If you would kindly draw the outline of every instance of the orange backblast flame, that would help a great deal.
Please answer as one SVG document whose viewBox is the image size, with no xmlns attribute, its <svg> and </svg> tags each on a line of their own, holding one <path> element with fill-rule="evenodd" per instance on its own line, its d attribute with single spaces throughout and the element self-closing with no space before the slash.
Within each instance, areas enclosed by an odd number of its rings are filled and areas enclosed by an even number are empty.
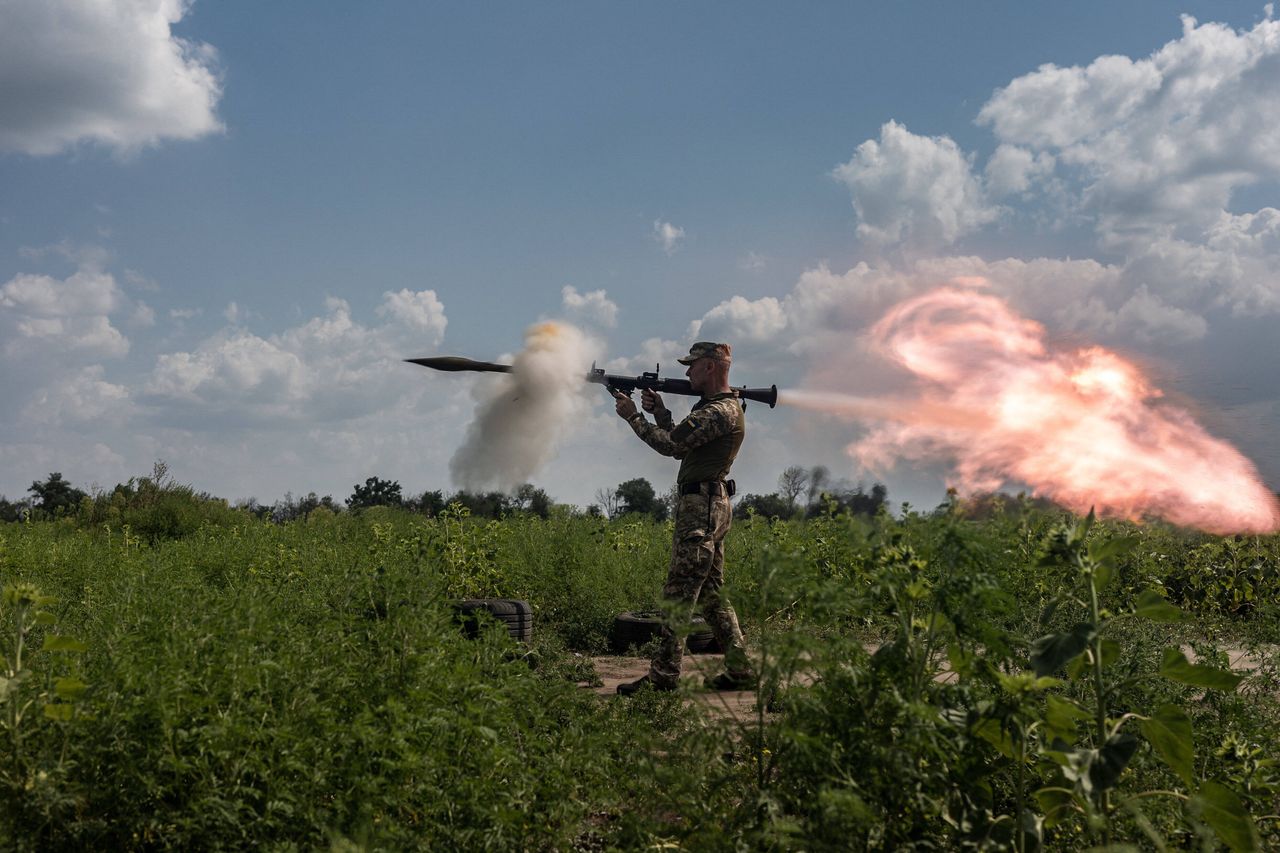
<svg viewBox="0 0 1280 853">
<path fill-rule="evenodd" d="M 1151 516 L 1216 533 L 1270 533 L 1280 529 L 1280 507 L 1250 461 L 1231 445 L 1208 434 L 1186 411 L 1158 402 L 1161 395 L 1134 364 L 1100 346 L 1059 353 L 1046 346 L 1044 327 L 1013 312 L 1002 300 L 990 294 L 943 288 L 895 305 L 870 331 L 873 346 L 920 380 L 916 396 L 896 399 L 870 398 L 803 390 L 783 396 L 784 402 L 874 423 L 869 435 L 849 447 L 850 454 L 871 470 L 885 470 L 900 458 L 953 460 L 955 487 L 965 494 L 996 490 L 1011 480 L 1080 514 L 1093 507 L 1101 514 L 1138 520 Z"/>
</svg>

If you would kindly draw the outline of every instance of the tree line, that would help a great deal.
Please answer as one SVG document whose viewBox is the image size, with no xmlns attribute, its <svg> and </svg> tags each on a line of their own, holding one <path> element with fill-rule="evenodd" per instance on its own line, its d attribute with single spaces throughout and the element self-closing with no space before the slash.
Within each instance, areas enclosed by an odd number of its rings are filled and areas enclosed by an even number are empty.
<svg viewBox="0 0 1280 853">
<path fill-rule="evenodd" d="M 173 481 L 164 462 L 157 462 L 150 476 L 133 478 L 110 489 L 92 494 L 74 486 L 59 472 L 51 472 L 45 480 L 32 482 L 27 498 L 11 501 L 0 495 L 0 521 L 18 521 L 24 518 L 45 519 L 79 516 L 105 523 L 128 516 L 128 512 L 165 506 L 169 515 L 177 514 L 182 501 L 194 505 L 212 503 L 281 523 L 310 517 L 314 513 L 360 512 L 378 506 L 395 507 L 433 517 L 456 505 L 476 517 L 493 518 L 524 514 L 546 518 L 553 514 L 583 514 L 612 519 L 635 514 L 664 521 L 673 515 L 679 495 L 674 486 L 660 494 L 646 478 L 635 478 L 611 487 L 596 489 L 593 502 L 583 509 L 567 504 L 557 504 L 545 490 L 527 482 L 508 492 L 496 491 L 482 492 L 430 490 L 408 495 L 398 481 L 374 476 L 354 485 L 351 495 L 340 501 L 313 491 L 299 497 L 288 491 L 282 499 L 265 505 L 250 497 L 231 506 L 224 500 Z M 787 519 L 838 513 L 875 515 L 887 502 L 887 487 L 876 482 L 870 489 L 832 478 L 825 466 L 790 466 L 779 476 L 777 492 L 740 495 L 735 502 L 735 517 L 744 518 L 752 514 Z"/>
<path fill-rule="evenodd" d="M 875 483 L 869 489 L 863 484 L 833 478 L 825 466 L 818 465 L 810 467 L 794 466 L 787 467 L 777 479 L 778 490 L 768 494 L 746 494 L 735 502 L 735 517 L 744 517 L 752 513 L 767 517 L 790 518 L 810 518 L 823 515 L 844 514 L 873 516 L 887 506 L 888 492 L 886 485 Z"/>
</svg>

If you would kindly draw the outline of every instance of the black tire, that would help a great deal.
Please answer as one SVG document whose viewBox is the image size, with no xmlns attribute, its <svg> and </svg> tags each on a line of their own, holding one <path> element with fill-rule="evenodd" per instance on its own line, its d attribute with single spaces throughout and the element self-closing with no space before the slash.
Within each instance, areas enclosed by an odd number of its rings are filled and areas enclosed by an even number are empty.
<svg viewBox="0 0 1280 853">
<path fill-rule="evenodd" d="M 688 651 L 692 654 L 716 654 L 724 652 L 713 632 L 702 617 L 696 615 L 692 621 L 694 626 L 687 638 L 686 644 Z"/>
<path fill-rule="evenodd" d="M 479 636 L 483 625 L 491 621 L 492 617 L 481 611 L 460 615 L 457 619 L 467 637 L 473 639 Z M 509 636 L 516 640 L 527 643 L 532 641 L 532 623 L 511 624 L 498 619 L 498 623 L 502 624 Z"/>
<path fill-rule="evenodd" d="M 455 620 L 461 624 L 466 635 L 471 639 L 479 636 L 482 619 L 493 618 L 502 624 L 512 638 L 525 643 L 532 642 L 533 616 L 532 609 L 527 601 L 503 599 L 468 599 L 454 604 Z"/>
<path fill-rule="evenodd" d="M 624 612 L 615 618 L 609 637 L 609 644 L 612 651 L 618 654 L 625 653 L 631 646 L 642 646 L 659 636 L 661 628 L 661 614 L 656 611 L 644 611 L 640 612 Z"/>
<path fill-rule="evenodd" d="M 507 618 L 514 617 L 525 617 L 532 618 L 533 613 L 530 605 L 527 601 L 503 599 L 465 599 L 454 606 L 462 612 L 472 612 L 476 610 L 486 610 L 494 616 Z"/>
<path fill-rule="evenodd" d="M 614 653 L 623 654 L 631 647 L 644 645 L 661 635 L 662 617 L 658 611 L 640 611 L 620 613 L 615 619 L 609 637 L 609 646 Z M 687 650 L 693 654 L 717 653 L 721 651 L 713 633 L 700 616 L 694 616 L 692 620 L 693 627 L 686 641 Z"/>
</svg>

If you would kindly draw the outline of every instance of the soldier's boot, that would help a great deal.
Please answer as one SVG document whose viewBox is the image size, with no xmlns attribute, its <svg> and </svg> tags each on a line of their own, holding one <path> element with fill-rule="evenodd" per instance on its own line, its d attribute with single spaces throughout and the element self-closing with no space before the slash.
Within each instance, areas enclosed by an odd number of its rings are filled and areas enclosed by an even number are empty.
<svg viewBox="0 0 1280 853">
<path fill-rule="evenodd" d="M 648 686 L 656 691 L 663 692 L 671 692 L 677 689 L 674 685 L 669 686 L 652 680 L 648 674 L 634 681 L 621 683 L 617 686 L 616 691 L 618 695 L 627 696 L 633 695 Z"/>
<path fill-rule="evenodd" d="M 754 690 L 758 685 L 758 678 L 752 673 L 734 675 L 728 672 L 724 672 L 715 676 L 704 679 L 704 684 L 707 688 L 719 691 L 743 691 Z"/>
<path fill-rule="evenodd" d="M 725 652 L 724 660 L 726 672 L 704 679 L 704 686 L 716 690 L 753 690 L 759 683 L 746 652 L 745 641 L 734 610 L 726 603 L 721 602 L 718 597 L 707 604 L 703 614 Z"/>
<path fill-rule="evenodd" d="M 674 690 L 678 687 L 682 666 L 684 639 L 675 632 L 668 623 L 669 611 L 660 630 L 660 642 L 651 661 L 649 673 L 646 677 L 657 689 Z"/>
</svg>

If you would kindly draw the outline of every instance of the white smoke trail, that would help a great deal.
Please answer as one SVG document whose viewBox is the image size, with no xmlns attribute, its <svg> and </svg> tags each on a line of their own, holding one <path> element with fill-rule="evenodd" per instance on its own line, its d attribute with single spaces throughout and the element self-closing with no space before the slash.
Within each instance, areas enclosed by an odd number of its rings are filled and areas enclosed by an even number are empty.
<svg viewBox="0 0 1280 853">
<path fill-rule="evenodd" d="M 525 349 L 514 358 L 512 373 L 498 376 L 489 397 L 479 405 L 474 422 L 469 426 L 466 439 L 450 461 L 450 471 L 455 484 L 468 491 L 498 490 L 506 492 L 527 481 L 554 456 L 560 440 L 565 436 L 570 426 L 587 411 L 589 386 L 584 380 L 593 359 L 594 342 L 574 326 L 560 322 L 541 322 L 527 329 Z"/>
</svg>

